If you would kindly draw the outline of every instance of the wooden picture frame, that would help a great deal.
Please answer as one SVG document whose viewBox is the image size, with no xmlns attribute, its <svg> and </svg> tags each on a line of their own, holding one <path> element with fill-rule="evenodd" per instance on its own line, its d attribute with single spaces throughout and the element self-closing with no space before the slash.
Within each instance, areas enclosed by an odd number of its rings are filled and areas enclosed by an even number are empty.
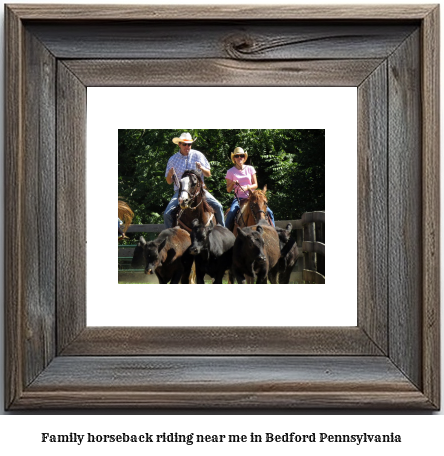
<svg viewBox="0 0 444 456">
<path fill-rule="evenodd" d="M 77 408 L 355 408 L 440 409 L 439 301 L 439 7 L 435 5 L 381 6 L 291 6 L 267 7 L 235 6 L 137 6 L 37 5 L 6 5 L 6 187 L 6 316 L 6 409 Z M 86 327 L 85 202 L 86 87 L 120 85 L 206 85 L 354 86 L 358 88 L 358 319 L 357 327 L 271 328 L 246 327 L 194 328 L 100 328 Z"/>
</svg>

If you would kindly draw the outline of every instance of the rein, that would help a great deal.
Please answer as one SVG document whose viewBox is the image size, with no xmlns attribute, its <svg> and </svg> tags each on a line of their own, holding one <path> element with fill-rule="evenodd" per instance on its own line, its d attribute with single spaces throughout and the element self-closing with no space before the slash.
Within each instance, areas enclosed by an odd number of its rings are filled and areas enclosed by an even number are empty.
<svg viewBox="0 0 444 456">
<path fill-rule="evenodd" d="M 180 183 L 179 190 L 179 194 L 184 191 L 185 192 L 189 195 L 190 199 L 190 205 L 194 200 L 200 193 L 201 188 L 201 184 L 198 180 L 197 185 L 198 188 L 194 194 L 192 194 L 186 189 L 184 190 L 182 189 L 182 185 Z M 200 203 L 194 208 L 189 207 L 191 208 L 189 209 L 193 209 L 197 208 Z"/>
<path fill-rule="evenodd" d="M 201 193 L 202 183 L 198 180 L 197 184 L 197 188 L 194 194 L 191 194 L 187 189 L 183 190 L 180 182 L 179 191 L 179 195 L 183 191 L 187 193 L 190 198 L 189 205 L 184 209 L 180 209 L 177 219 L 177 223 L 178 223 L 187 231 L 191 233 L 192 231 L 180 218 L 187 209 L 194 211 L 202 204 L 203 200 L 203 194 L 201 200 L 196 206 L 192 207 L 190 206 Z M 214 215 L 212 212 L 205 226 L 208 226 L 211 221 L 214 217 Z"/>
<path fill-rule="evenodd" d="M 260 209 L 261 210 L 256 211 L 253 209 L 254 205 L 251 201 L 249 201 L 249 205 L 250 211 L 254 219 L 256 225 L 258 222 L 257 214 L 263 213 L 267 221 L 267 217 L 265 215 L 265 211 Z M 247 225 L 243 217 L 242 211 L 240 209 L 239 211 L 240 219 L 241 219 L 245 227 Z M 240 208 L 241 204 L 235 193 L 235 197 L 238 202 Z M 239 187 L 243 190 L 242 185 L 241 187 L 239 183 L 235 183 L 235 185 Z M 250 199 L 253 193 L 251 190 L 247 190 L 251 193 L 248 199 Z"/>
<path fill-rule="evenodd" d="M 179 215 L 177 221 L 184 229 L 190 233 L 192 232 L 192 228 L 191 230 L 184 222 L 180 220 L 180 215 L 181 217 L 183 210 Z M 211 215 L 204 226 L 207 227 L 210 223 L 214 217 L 214 213 L 211 213 Z M 216 224 L 216 221 L 214 221 L 214 224 Z"/>
<path fill-rule="evenodd" d="M 239 207 L 239 212 L 240 218 L 245 226 L 247 226 L 247 225 L 243 217 L 243 215 L 241 209 L 241 205 L 240 201 L 237 196 L 235 191 L 234 195 L 236 200 L 237 200 Z M 235 186 L 237 186 L 241 188 L 243 190 L 242 186 L 237 182 L 235 182 Z"/>
<path fill-rule="evenodd" d="M 259 210 L 255 212 L 253 209 L 253 203 L 250 202 L 250 211 L 252 214 L 256 224 L 258 223 L 258 220 L 256 216 L 257 215 L 261 213 L 263 213 L 265 217 L 265 211 L 261 210 Z"/>
</svg>

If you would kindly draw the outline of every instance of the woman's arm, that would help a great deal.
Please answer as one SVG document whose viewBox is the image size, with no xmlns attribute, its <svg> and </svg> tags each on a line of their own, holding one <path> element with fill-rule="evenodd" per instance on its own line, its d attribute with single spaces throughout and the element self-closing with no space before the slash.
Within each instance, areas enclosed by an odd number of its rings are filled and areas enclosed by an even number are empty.
<svg viewBox="0 0 444 456">
<path fill-rule="evenodd" d="M 257 181 L 256 174 L 252 174 L 254 175 L 251 175 L 251 179 L 252 183 L 251 185 L 247 186 L 247 190 L 254 191 L 258 186 Z"/>
<path fill-rule="evenodd" d="M 234 187 L 235 183 L 235 181 L 231 180 L 227 178 L 226 177 L 227 185 L 227 192 L 230 193 L 231 193 Z"/>
</svg>

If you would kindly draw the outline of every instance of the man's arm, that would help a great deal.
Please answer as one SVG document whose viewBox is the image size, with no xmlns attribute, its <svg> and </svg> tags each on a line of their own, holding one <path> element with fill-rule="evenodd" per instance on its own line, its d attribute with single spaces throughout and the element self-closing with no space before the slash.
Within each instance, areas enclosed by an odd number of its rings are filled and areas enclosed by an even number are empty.
<svg viewBox="0 0 444 456">
<path fill-rule="evenodd" d="M 172 166 L 169 170 L 167 175 L 166 178 L 167 183 L 170 185 L 174 182 L 173 179 L 174 169 Z"/>
<path fill-rule="evenodd" d="M 196 167 L 203 173 L 204 177 L 209 177 L 211 176 L 211 172 L 210 169 L 208 169 L 204 168 L 200 162 L 196 162 Z"/>
</svg>

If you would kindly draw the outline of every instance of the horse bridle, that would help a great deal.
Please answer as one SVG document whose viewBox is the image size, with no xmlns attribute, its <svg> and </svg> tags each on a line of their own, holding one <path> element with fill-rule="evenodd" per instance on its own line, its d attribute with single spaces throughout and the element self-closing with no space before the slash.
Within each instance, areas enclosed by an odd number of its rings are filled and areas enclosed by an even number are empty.
<svg viewBox="0 0 444 456">
<path fill-rule="evenodd" d="M 179 195 L 183 191 L 187 193 L 190 199 L 189 203 L 191 204 L 200 193 L 202 188 L 201 182 L 197 178 L 196 190 L 193 195 L 187 190 L 182 190 L 182 184 L 180 181 L 179 190 Z M 191 232 L 191 229 L 184 224 L 180 219 L 182 215 L 186 209 L 195 210 L 203 203 L 203 199 L 194 207 L 189 206 L 184 209 L 180 209 L 177 219 L 178 223 L 180 223 L 187 231 Z M 211 214 L 211 217 L 209 217 L 205 226 L 208 226 L 211 221 L 214 217 L 214 214 Z M 194 173 L 185 173 L 181 176 L 187 175 L 191 176 Z"/>
<path fill-rule="evenodd" d="M 263 213 L 266 220 L 265 210 L 261 210 L 261 209 L 255 212 L 253 208 L 257 203 L 250 202 L 250 210 L 257 225 L 258 221 L 257 215 L 258 215 L 261 213 Z"/>
<path fill-rule="evenodd" d="M 252 214 L 256 225 L 258 222 L 257 214 L 263 213 L 266 220 L 266 218 L 265 211 L 262 210 L 254 211 L 253 207 L 258 203 L 249 202 L 250 211 Z M 241 211 L 240 215 L 245 226 L 246 226 L 246 223 L 243 218 L 242 212 Z M 240 202 L 235 193 L 235 197 L 237 200 L 240 208 Z M 241 188 L 242 188 L 236 181 L 235 185 Z M 251 190 L 247 190 L 252 194 Z"/>
<path fill-rule="evenodd" d="M 189 203 L 191 204 L 194 200 L 200 193 L 201 189 L 201 185 L 199 180 L 197 178 L 197 182 L 196 186 L 197 188 L 194 194 L 190 193 L 187 189 L 183 190 L 182 187 L 182 183 L 180 180 L 179 192 L 179 196 L 181 192 L 186 192 L 189 196 L 190 200 Z M 193 208 L 189 206 L 188 208 L 192 210 L 195 210 L 201 203 L 198 204 L 198 205 Z M 190 176 L 194 174 L 188 173 L 184 173 L 183 177 L 182 178 L 186 175 Z"/>
</svg>

